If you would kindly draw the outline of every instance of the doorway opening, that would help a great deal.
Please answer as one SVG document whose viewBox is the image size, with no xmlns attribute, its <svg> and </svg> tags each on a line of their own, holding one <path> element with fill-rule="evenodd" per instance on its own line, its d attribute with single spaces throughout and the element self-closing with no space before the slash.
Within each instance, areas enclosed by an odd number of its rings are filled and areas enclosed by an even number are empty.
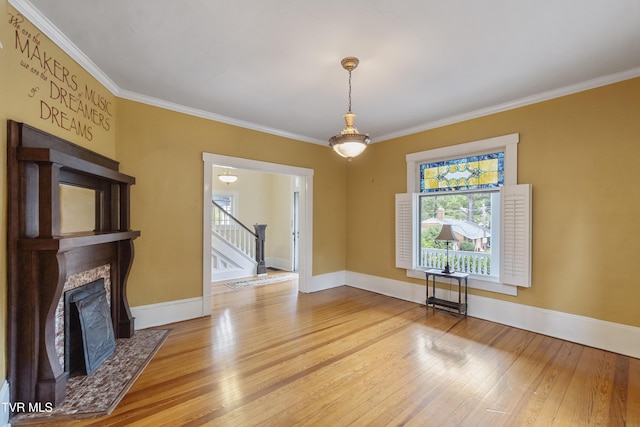
<svg viewBox="0 0 640 427">
<path fill-rule="evenodd" d="M 309 285 L 312 272 L 312 212 L 313 170 L 304 168 L 206 153 L 203 153 L 204 174 L 203 189 L 203 289 L 203 315 L 211 314 L 211 281 L 216 280 L 212 276 L 212 225 L 211 202 L 214 196 L 214 179 L 219 168 L 231 168 L 243 171 L 249 171 L 290 176 L 294 184 L 288 196 L 292 199 L 285 209 L 292 209 L 294 212 L 282 212 L 291 218 L 292 247 L 291 260 L 291 270 L 298 272 L 298 290 L 305 293 L 309 291 Z M 243 194 L 238 194 L 241 199 Z"/>
</svg>

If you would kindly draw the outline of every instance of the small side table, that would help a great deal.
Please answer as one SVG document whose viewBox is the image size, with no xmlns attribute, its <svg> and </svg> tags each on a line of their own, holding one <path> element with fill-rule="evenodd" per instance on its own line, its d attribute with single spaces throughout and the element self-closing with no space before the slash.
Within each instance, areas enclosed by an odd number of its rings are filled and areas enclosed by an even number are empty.
<svg viewBox="0 0 640 427">
<path fill-rule="evenodd" d="M 432 305 L 435 309 L 437 306 L 444 307 L 457 311 L 458 315 L 463 316 L 461 315 L 467 316 L 467 295 L 467 281 L 469 274 L 465 273 L 454 272 L 449 274 L 444 273 L 439 269 L 426 270 L 426 306 Z M 458 290 L 458 300 L 457 302 L 435 297 L 436 281 L 436 277 L 452 279 L 457 280 Z M 432 279 L 432 296 L 429 296 L 429 282 L 430 276 Z M 462 295 L 464 292 L 464 302 L 462 299 Z"/>
</svg>

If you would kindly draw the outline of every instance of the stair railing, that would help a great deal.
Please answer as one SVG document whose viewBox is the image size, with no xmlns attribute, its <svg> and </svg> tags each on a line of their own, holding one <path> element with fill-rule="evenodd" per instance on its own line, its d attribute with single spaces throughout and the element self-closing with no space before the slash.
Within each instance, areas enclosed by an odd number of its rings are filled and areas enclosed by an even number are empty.
<svg viewBox="0 0 640 427">
<path fill-rule="evenodd" d="M 262 269 L 266 273 L 264 254 L 265 231 L 266 225 L 255 224 L 256 232 L 252 231 L 236 218 L 215 202 L 212 200 L 212 230 L 223 239 L 249 257 L 256 260 L 258 264 L 258 270 L 257 274 L 262 274 Z"/>
</svg>

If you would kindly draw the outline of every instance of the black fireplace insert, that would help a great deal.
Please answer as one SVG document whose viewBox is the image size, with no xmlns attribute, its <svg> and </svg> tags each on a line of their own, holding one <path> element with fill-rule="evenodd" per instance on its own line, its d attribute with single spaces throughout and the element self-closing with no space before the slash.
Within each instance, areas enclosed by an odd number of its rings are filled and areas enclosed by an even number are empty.
<svg viewBox="0 0 640 427">
<path fill-rule="evenodd" d="M 115 351 L 116 345 L 109 305 L 107 301 L 104 279 L 98 280 L 65 292 L 64 298 L 65 322 L 65 370 L 70 375 L 89 375 Z"/>
</svg>

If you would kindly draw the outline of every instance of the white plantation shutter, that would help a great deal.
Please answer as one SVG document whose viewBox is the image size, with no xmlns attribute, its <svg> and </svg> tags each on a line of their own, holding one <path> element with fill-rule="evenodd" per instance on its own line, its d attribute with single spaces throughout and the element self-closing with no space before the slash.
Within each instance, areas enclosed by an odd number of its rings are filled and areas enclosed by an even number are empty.
<svg viewBox="0 0 640 427">
<path fill-rule="evenodd" d="M 501 232 L 500 279 L 502 283 L 526 287 L 531 287 L 531 185 L 527 184 L 508 186 L 501 187 Z"/>
<path fill-rule="evenodd" d="M 415 253 L 417 233 L 415 228 L 417 223 L 416 209 L 417 203 L 413 200 L 417 198 L 417 194 L 407 193 L 395 194 L 395 235 L 396 257 L 396 267 L 400 268 L 411 269 L 415 269 Z"/>
</svg>

